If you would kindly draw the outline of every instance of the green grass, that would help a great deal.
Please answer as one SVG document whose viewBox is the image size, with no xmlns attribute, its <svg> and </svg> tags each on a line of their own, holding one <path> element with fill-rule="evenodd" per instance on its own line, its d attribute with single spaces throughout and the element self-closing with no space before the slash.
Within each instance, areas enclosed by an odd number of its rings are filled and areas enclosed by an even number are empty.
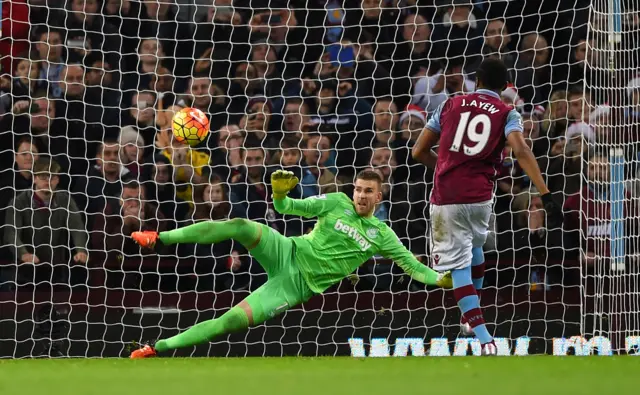
<svg viewBox="0 0 640 395">
<path fill-rule="evenodd" d="M 363 394 L 405 395 L 410 394 L 475 394 L 544 395 L 553 394 L 608 395 L 639 394 L 637 379 L 640 374 L 640 357 L 568 357 L 534 356 L 486 358 L 472 357 L 443 358 L 419 357 L 371 359 L 335 358 L 247 358 L 174 359 L 167 358 L 133 361 L 125 359 L 19 360 L 0 360 L 0 395 L 38 394 L 43 395 L 64 395 L 185 394 L 231 395 L 242 394 L 314 395 Z"/>
</svg>

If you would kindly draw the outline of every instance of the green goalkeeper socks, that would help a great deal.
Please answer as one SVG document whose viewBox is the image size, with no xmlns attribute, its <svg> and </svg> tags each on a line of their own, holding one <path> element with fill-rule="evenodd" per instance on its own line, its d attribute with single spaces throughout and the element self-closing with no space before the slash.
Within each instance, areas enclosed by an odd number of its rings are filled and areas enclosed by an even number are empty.
<svg viewBox="0 0 640 395">
<path fill-rule="evenodd" d="M 216 337 L 245 329 L 249 327 L 249 322 L 245 311 L 238 307 L 234 307 L 218 318 L 199 323 L 182 333 L 167 339 L 159 340 L 155 346 L 156 351 L 160 352 L 192 346 L 207 342 Z"/>
<path fill-rule="evenodd" d="M 198 223 L 182 228 L 159 233 L 159 237 L 163 244 L 190 243 L 211 244 L 230 239 L 236 240 L 246 247 L 254 246 L 260 232 L 260 224 L 244 219 L 233 219 L 226 221 L 207 221 Z"/>
</svg>

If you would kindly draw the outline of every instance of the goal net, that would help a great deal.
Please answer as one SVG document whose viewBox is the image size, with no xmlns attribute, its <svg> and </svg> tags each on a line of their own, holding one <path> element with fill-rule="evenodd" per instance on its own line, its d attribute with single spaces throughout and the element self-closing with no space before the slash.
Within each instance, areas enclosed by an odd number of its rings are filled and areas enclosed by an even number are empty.
<svg viewBox="0 0 640 395">
<path fill-rule="evenodd" d="M 509 66 L 511 83 L 501 97 L 523 114 L 525 136 L 553 193 L 565 208 L 563 228 L 548 228 L 540 198 L 507 147 L 499 174 L 489 240 L 485 246 L 486 270 L 481 299 L 484 313 L 502 354 L 634 352 L 638 342 L 637 234 L 638 230 L 637 121 L 640 78 L 636 73 L 639 16 L 634 1 L 577 1 L 569 7 L 558 1 L 400 0 L 255 0 L 249 1 L 95 0 L 4 2 L 2 14 L 0 112 L 0 206 L 2 242 L 0 269 L 0 357 L 71 356 L 125 357 L 134 343 L 169 337 L 198 322 L 219 316 L 268 280 L 265 271 L 240 243 L 167 246 L 151 251 L 139 248 L 129 236 L 133 230 L 174 230 L 199 221 L 243 218 L 258 221 L 287 236 L 302 236 L 312 229 L 315 220 L 277 214 L 272 205 L 269 173 L 281 167 L 296 172 L 302 183 L 291 193 L 295 199 L 341 191 L 351 196 L 353 176 L 361 169 L 374 168 L 384 178 L 383 199 L 373 215 L 390 225 L 402 242 L 430 266 L 428 205 L 433 173 L 411 159 L 411 148 L 432 112 L 447 98 L 475 89 L 474 72 L 484 57 L 500 57 Z M 460 313 L 451 294 L 413 282 L 394 263 L 377 256 L 323 294 L 251 329 L 173 355 L 226 356 L 339 355 L 366 356 L 479 354 L 479 343 L 459 335 Z M 208 115 L 212 129 L 206 141 L 191 149 L 172 140 L 171 116 L 182 107 L 196 107 Z"/>
</svg>

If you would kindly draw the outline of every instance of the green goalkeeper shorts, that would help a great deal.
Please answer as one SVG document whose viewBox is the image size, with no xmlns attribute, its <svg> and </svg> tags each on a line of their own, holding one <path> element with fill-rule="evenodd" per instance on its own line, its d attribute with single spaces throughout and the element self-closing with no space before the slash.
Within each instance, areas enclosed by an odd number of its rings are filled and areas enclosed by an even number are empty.
<svg viewBox="0 0 640 395">
<path fill-rule="evenodd" d="M 285 311 L 310 299 L 314 294 L 308 286 L 295 262 L 295 247 L 292 240 L 282 235 L 275 230 L 265 225 L 255 224 L 263 229 L 261 239 L 257 246 L 249 252 L 257 260 L 267 273 L 268 281 L 245 299 L 252 309 L 254 316 L 254 323 L 256 324 L 273 317 Z"/>
</svg>

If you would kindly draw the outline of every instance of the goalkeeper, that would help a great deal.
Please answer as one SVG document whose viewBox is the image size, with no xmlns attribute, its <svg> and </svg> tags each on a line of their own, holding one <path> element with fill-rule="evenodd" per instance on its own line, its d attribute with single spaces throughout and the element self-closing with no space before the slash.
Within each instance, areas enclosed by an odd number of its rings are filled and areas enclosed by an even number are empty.
<svg viewBox="0 0 640 395">
<path fill-rule="evenodd" d="M 280 213 L 298 215 L 306 217 L 318 217 L 318 223 L 309 235 L 287 238 L 265 225 L 243 219 L 201 222 L 184 228 L 165 232 L 132 232 L 132 238 L 143 247 L 152 248 L 158 244 L 192 243 L 209 244 L 231 239 L 242 243 L 265 269 L 268 275 L 268 281 L 245 299 L 218 318 L 199 323 L 186 331 L 173 337 L 157 341 L 154 346 L 147 345 L 131 353 L 131 358 L 143 358 L 153 356 L 157 353 L 200 344 L 221 336 L 257 325 L 307 300 L 343 279 L 371 257 L 378 254 L 392 259 L 414 279 L 425 284 L 451 288 L 450 273 L 440 274 L 423 265 L 402 245 L 393 231 L 385 224 L 372 215 L 376 206 L 382 199 L 381 179 L 377 173 L 372 171 L 362 171 L 356 176 L 353 202 L 344 193 L 335 193 L 313 197 L 302 200 L 287 198 L 288 192 L 296 186 L 299 180 L 291 172 L 279 170 L 272 174 L 271 179 L 275 209 Z"/>
</svg>

